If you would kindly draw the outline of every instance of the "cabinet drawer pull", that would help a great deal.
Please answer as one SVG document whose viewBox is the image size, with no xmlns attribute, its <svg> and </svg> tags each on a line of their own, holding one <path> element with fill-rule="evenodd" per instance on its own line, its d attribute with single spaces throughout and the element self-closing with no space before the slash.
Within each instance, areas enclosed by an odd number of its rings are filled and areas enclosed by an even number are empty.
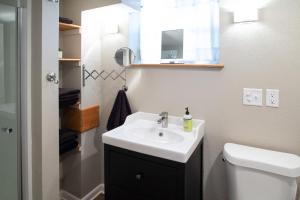
<svg viewBox="0 0 300 200">
<path fill-rule="evenodd" d="M 136 174 L 135 178 L 136 176 L 136 180 L 140 181 L 142 178 L 142 174 Z"/>
</svg>

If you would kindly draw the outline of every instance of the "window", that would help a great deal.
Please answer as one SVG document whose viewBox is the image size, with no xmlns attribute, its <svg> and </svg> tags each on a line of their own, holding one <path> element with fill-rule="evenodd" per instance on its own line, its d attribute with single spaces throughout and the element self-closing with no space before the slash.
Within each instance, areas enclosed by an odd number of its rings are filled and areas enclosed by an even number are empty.
<svg viewBox="0 0 300 200">
<path fill-rule="evenodd" d="M 162 59 L 165 53 L 162 49 L 162 33 L 166 31 L 177 30 L 183 30 L 183 56 L 175 61 L 181 63 L 219 63 L 219 2 L 216 0 L 166 0 L 162 1 L 156 0 L 141 0 L 141 10 L 139 14 L 133 14 L 131 19 L 129 31 L 129 46 L 135 50 L 139 50 L 138 55 L 140 58 L 140 62 L 144 64 L 155 64 L 169 62 L 170 60 Z M 179 54 L 175 50 L 167 51 L 174 55 Z M 133 28 L 133 26 L 139 23 L 139 31 Z"/>
</svg>

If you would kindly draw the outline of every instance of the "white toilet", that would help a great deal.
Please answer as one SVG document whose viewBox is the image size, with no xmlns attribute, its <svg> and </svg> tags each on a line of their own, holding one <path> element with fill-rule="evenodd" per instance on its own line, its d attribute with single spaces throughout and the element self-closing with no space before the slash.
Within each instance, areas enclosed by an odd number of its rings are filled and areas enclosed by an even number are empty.
<svg viewBox="0 0 300 200">
<path fill-rule="evenodd" d="M 278 152 L 256 148 L 236 144 L 228 143 L 224 147 L 223 155 L 226 161 L 226 165 L 229 190 L 229 199 L 232 200 L 296 200 L 297 186 L 296 178 L 300 176 L 300 157 L 292 154 Z"/>
</svg>

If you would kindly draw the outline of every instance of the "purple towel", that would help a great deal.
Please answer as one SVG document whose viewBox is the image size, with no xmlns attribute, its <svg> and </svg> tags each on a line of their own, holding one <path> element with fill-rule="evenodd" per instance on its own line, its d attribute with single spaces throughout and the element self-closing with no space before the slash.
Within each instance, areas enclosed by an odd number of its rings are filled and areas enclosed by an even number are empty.
<svg viewBox="0 0 300 200">
<path fill-rule="evenodd" d="M 124 90 L 120 90 L 118 93 L 118 94 L 114 103 L 113 108 L 109 117 L 107 125 L 107 130 L 111 130 L 124 124 L 125 121 L 127 116 L 131 114 L 132 114 L 129 102 L 127 98 L 126 93 Z"/>
</svg>

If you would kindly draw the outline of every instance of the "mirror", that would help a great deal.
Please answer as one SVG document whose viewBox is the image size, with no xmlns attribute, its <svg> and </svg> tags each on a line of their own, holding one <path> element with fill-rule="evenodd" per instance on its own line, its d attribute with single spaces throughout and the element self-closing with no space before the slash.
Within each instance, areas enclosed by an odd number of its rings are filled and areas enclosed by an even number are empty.
<svg viewBox="0 0 300 200">
<path fill-rule="evenodd" d="M 178 29 L 176 30 L 172 30 L 162 31 L 161 54 L 161 59 L 183 59 L 183 29 Z"/>
<path fill-rule="evenodd" d="M 122 67 L 127 67 L 134 63 L 135 58 L 135 54 L 134 53 L 130 48 L 126 47 L 121 47 L 123 48 L 118 49 L 115 54 L 115 57 L 114 57 L 117 64 L 118 64 Z"/>
</svg>

